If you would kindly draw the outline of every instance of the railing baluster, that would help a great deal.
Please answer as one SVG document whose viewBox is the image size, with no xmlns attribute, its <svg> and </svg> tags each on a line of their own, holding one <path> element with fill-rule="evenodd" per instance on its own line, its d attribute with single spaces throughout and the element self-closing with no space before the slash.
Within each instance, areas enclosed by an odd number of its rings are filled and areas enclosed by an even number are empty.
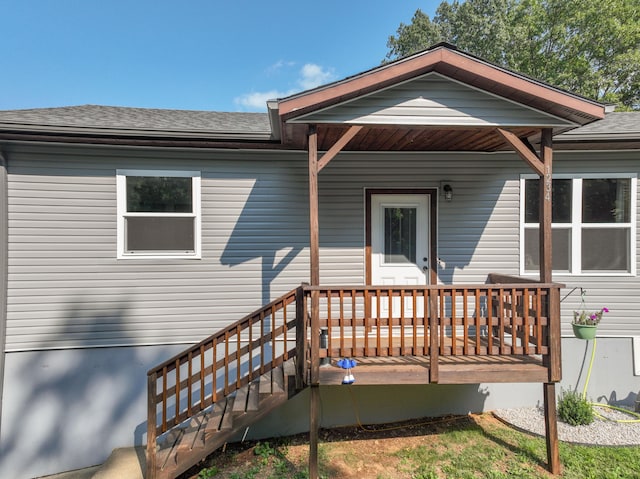
<svg viewBox="0 0 640 479">
<path fill-rule="evenodd" d="M 364 322 L 364 357 L 369 356 L 369 318 L 367 314 L 365 314 L 363 324 Z M 373 301 L 373 298 L 370 299 L 368 290 L 365 289 L 364 292 L 365 305 L 369 304 L 370 301 Z M 369 308 L 370 312 L 373 308 Z M 375 294 L 375 289 L 374 292 Z"/>
<path fill-rule="evenodd" d="M 254 321 L 253 323 L 254 316 L 248 318 L 248 328 L 249 344 L 250 346 L 248 352 L 248 369 L 250 377 L 254 373 L 253 362 L 253 349 L 251 346 L 253 343 L 253 335 Z"/>
<path fill-rule="evenodd" d="M 239 389 L 241 386 L 241 345 L 240 324 L 236 328 L 236 339 L 237 337 L 235 354 L 236 362 L 236 389 Z"/>
<path fill-rule="evenodd" d="M 213 339 L 212 344 L 212 400 L 214 403 L 218 401 L 217 394 L 217 339 Z"/>
<path fill-rule="evenodd" d="M 404 288 L 400 290 L 400 310 L 401 308 L 399 324 L 400 336 L 400 356 L 403 356 L 405 351 L 405 336 L 404 332 L 405 324 L 405 290 Z"/>
<path fill-rule="evenodd" d="M 200 347 L 200 406 L 204 408 L 205 398 L 205 349 L 203 344 Z"/>
<path fill-rule="evenodd" d="M 413 349 L 412 354 L 418 355 L 418 290 L 413 296 L 412 306 L 413 304 Z M 422 313 L 422 328 L 424 332 L 424 335 L 422 347 L 422 355 L 426 354 L 427 346 L 427 332 L 429 329 L 424 318 L 426 318 L 428 313 L 426 297 L 427 297 L 427 292 L 423 288 L 422 293 L 422 302 L 423 306 Z"/>
<path fill-rule="evenodd" d="M 187 414 L 190 418 L 191 415 L 192 397 L 192 378 L 193 370 L 192 372 L 193 354 L 191 350 L 188 354 L 187 365 L 187 375 L 188 373 L 187 382 Z"/>
<path fill-rule="evenodd" d="M 475 288 L 475 334 L 476 332 L 475 339 L 475 354 L 477 355 L 481 354 L 481 323 L 480 300 L 479 302 L 480 296 L 480 290 Z"/>
<path fill-rule="evenodd" d="M 180 412 L 180 396 L 181 392 L 180 375 L 180 359 L 176 359 L 175 367 L 176 387 L 176 395 L 175 417 L 179 416 Z"/>
<path fill-rule="evenodd" d="M 345 350 L 344 352 L 345 344 L 345 332 L 344 319 L 345 321 L 344 314 L 344 291 L 341 289 L 339 292 L 339 326 L 340 336 L 339 340 L 340 346 L 340 355 L 345 355 Z M 352 318 L 352 323 L 355 323 L 355 318 Z M 351 341 L 355 341 L 355 334 Z M 353 356 L 352 352 L 349 356 Z"/>
<path fill-rule="evenodd" d="M 499 321 L 499 354 L 505 354 L 505 347 L 506 349 L 505 340 L 505 314 L 506 314 L 504 302 L 504 289 L 500 287 L 499 292 L 499 305 L 498 309 Z"/>
<path fill-rule="evenodd" d="M 167 403 L 168 375 L 167 366 L 162 367 L 162 403 L 161 407 L 162 411 L 162 433 L 167 432 Z"/>
<path fill-rule="evenodd" d="M 227 331 L 224 336 L 225 350 L 224 360 L 225 374 L 224 391 L 225 395 L 229 395 L 229 387 L 230 383 L 229 370 L 229 332 Z"/>
<path fill-rule="evenodd" d="M 260 347 L 260 375 L 265 374 L 265 367 L 264 369 L 265 361 L 264 353 L 265 333 L 265 316 L 264 311 L 261 311 L 259 315 L 260 333 L 260 341 L 259 339 Z"/>
<path fill-rule="evenodd" d="M 542 315 L 542 301 L 541 299 L 542 293 L 540 288 L 537 288 L 536 291 L 536 329 L 537 327 L 536 336 L 537 334 L 536 343 L 536 354 L 542 354 L 543 338 Z"/>
<path fill-rule="evenodd" d="M 457 353 L 457 330 L 456 319 L 457 315 L 456 306 L 456 298 L 457 294 L 455 288 L 451 288 L 451 335 L 452 347 L 451 354 L 456 357 Z"/>
<path fill-rule="evenodd" d="M 528 288 L 524 288 L 522 299 L 523 311 L 523 340 L 524 354 L 527 355 L 529 354 L 529 339 L 530 335 L 529 314 L 530 309 L 529 304 L 529 292 Z"/>
<path fill-rule="evenodd" d="M 463 292 L 463 333 L 464 337 L 463 350 L 463 355 L 468 355 L 469 353 L 468 345 L 469 341 L 469 337 L 468 310 L 469 306 L 468 301 L 468 289 L 464 287 Z"/>
<path fill-rule="evenodd" d="M 487 290 L 487 301 L 486 316 L 488 335 L 488 354 L 490 355 L 494 354 L 493 349 L 494 330 L 493 325 L 493 306 L 492 302 L 493 298 L 493 291 L 490 287 Z"/>
<path fill-rule="evenodd" d="M 352 327 L 352 331 L 351 352 L 350 356 L 354 356 L 356 351 L 357 343 L 356 344 L 357 336 L 357 303 L 356 299 L 357 295 L 355 288 L 351 290 L 352 308 L 351 317 Z M 363 308 L 364 313 L 364 317 L 363 322 L 365 329 L 365 338 L 366 336 L 366 316 L 367 307 Z M 367 301 L 366 292 L 364 295 L 365 301 Z"/>
<path fill-rule="evenodd" d="M 327 357 L 331 357 L 330 351 L 332 350 L 332 329 L 331 325 L 332 321 L 332 309 L 331 305 L 332 299 L 332 293 L 330 289 L 327 292 L 327 317 L 328 315 L 327 322 Z"/>
<path fill-rule="evenodd" d="M 516 289 L 512 287 L 511 292 L 511 317 L 512 339 L 512 354 L 515 354 L 517 347 L 517 316 L 518 318 L 517 309 L 517 296 Z"/>
<path fill-rule="evenodd" d="M 377 308 L 375 321 L 376 327 L 376 350 L 373 356 L 378 356 L 380 352 L 380 334 L 381 314 L 382 297 L 381 299 L 382 289 L 376 291 L 377 304 Z"/>
<path fill-rule="evenodd" d="M 444 294 L 444 290 L 440 289 L 438 292 L 439 302 L 439 339 L 440 337 L 439 353 L 445 355 L 446 328 L 445 327 L 444 321 L 446 317 L 446 313 L 445 309 L 446 303 Z"/>
<path fill-rule="evenodd" d="M 289 358 L 287 341 L 288 333 L 287 307 L 287 306 L 286 302 L 283 302 L 282 312 L 283 316 L 283 324 L 284 338 L 283 336 L 284 344 L 284 351 L 283 355 L 284 357 L 284 361 L 287 361 Z"/>
<path fill-rule="evenodd" d="M 384 327 L 384 323 L 382 322 L 382 318 L 378 314 L 378 356 L 384 356 L 383 351 L 385 350 L 382 346 L 382 331 Z M 387 329 L 389 328 L 389 324 L 393 319 L 393 290 L 387 290 L 389 309 L 389 314 L 387 314 Z"/>
<path fill-rule="evenodd" d="M 276 346 L 275 337 L 276 325 L 276 321 L 275 304 L 271 308 L 271 331 L 270 335 L 271 351 L 272 352 L 271 357 L 271 366 L 272 368 L 276 367 Z"/>
</svg>

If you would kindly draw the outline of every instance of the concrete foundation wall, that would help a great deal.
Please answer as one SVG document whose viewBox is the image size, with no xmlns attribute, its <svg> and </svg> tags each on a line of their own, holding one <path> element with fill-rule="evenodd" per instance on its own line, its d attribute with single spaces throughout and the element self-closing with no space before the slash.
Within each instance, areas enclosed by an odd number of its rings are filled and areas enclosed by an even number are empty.
<svg viewBox="0 0 640 479">
<path fill-rule="evenodd" d="M 634 374 L 634 355 L 640 355 L 640 351 L 633 351 L 632 338 L 597 338 L 595 342 L 595 356 L 587 391 L 588 398 L 594 402 L 601 402 L 614 405 L 635 407 L 636 401 L 640 400 L 640 376 Z M 563 338 L 562 353 L 563 379 L 558 390 L 559 394 L 561 388 L 572 389 L 582 392 L 586 383 L 594 346 L 594 342 L 572 338 Z"/>
<path fill-rule="evenodd" d="M 0 441 L 0 478 L 26 479 L 103 463 L 114 448 L 146 443 L 146 370 L 185 348 L 182 344 L 172 346 L 105 348 L 96 349 L 37 351 L 6 354 L 4 392 Z"/>
<path fill-rule="evenodd" d="M 146 444 L 146 370 L 184 348 L 180 345 L 169 346 L 106 348 L 75 350 L 39 351 L 7 354 L 0 448 L 0 478 L 25 479 L 102 463 L 114 448 Z M 381 423 L 413 418 L 486 411 L 495 409 L 542 405 L 542 386 L 538 384 L 499 384 L 396 386 L 357 386 L 357 367 L 355 367 L 356 386 L 321 386 L 321 427 L 333 427 L 363 423 Z M 591 400 L 617 404 L 634 405 L 640 388 L 640 376 L 633 376 L 633 354 L 631 338 L 603 338 L 598 340 L 595 360 L 588 391 Z M 248 430 L 247 438 L 256 439 L 293 434 L 308 431 L 308 391 L 304 392 Z M 594 343 L 566 337 L 563 341 L 563 380 L 560 388 L 583 388 Z"/>
</svg>

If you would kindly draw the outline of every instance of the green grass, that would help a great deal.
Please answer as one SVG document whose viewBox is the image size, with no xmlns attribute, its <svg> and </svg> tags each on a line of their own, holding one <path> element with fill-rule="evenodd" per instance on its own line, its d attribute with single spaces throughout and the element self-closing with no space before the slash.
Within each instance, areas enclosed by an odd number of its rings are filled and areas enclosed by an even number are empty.
<svg viewBox="0 0 640 479">
<path fill-rule="evenodd" d="M 364 459 L 364 470 L 350 477 L 377 479 L 403 478 L 412 479 L 524 479 L 553 478 L 546 471 L 546 440 L 519 432 L 485 416 L 469 419 L 463 418 L 419 435 L 411 434 L 407 436 L 406 446 L 384 454 L 374 454 Z M 263 442 L 252 445 L 253 452 L 227 452 L 227 457 L 214 454 L 208 467 L 189 477 L 227 479 L 307 479 L 307 447 L 301 437 L 284 442 Z M 583 446 L 560 443 L 560 453 L 563 470 L 560 479 L 640 479 L 640 447 L 605 447 Z M 319 465 L 321 478 L 326 479 L 345 477 L 357 463 L 358 457 L 367 452 L 377 450 L 385 438 L 369 439 L 365 433 L 359 433 L 357 440 L 328 440 L 321 443 L 319 449 Z M 295 447 L 298 454 L 291 454 Z"/>
</svg>

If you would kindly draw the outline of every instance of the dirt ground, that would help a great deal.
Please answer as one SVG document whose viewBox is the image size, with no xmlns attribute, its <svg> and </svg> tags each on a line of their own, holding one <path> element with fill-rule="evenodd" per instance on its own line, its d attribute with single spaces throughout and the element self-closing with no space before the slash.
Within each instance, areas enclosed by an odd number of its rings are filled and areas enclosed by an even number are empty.
<svg viewBox="0 0 640 479">
<path fill-rule="evenodd" d="M 388 478 L 401 479 L 415 477 L 408 471 L 404 473 L 398 452 L 419 446 L 437 445 L 439 432 L 475 423 L 484 428 L 501 425 L 500 421 L 489 414 L 438 418 L 427 418 L 398 423 L 364 427 L 354 426 L 320 431 L 319 463 L 322 477 L 352 479 L 369 479 Z M 254 442 L 227 445 L 224 451 L 217 451 L 204 463 L 182 475 L 180 479 L 196 479 L 204 477 L 227 478 L 307 478 L 309 449 L 308 433 L 285 438 L 263 441 L 262 445 Z M 207 467 L 220 470 L 215 476 L 198 475 L 202 469 Z M 541 469 L 542 477 L 547 475 Z"/>
</svg>

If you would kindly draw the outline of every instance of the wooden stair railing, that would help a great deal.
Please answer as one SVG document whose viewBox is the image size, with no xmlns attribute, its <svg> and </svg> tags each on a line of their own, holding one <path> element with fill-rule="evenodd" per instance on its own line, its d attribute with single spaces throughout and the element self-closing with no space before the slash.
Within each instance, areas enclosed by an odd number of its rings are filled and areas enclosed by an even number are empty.
<svg viewBox="0 0 640 479">
<path fill-rule="evenodd" d="M 303 289 L 299 287 L 293 290 L 152 369 L 148 373 L 147 479 L 174 478 L 207 456 L 234 435 L 239 428 L 248 426 L 290 397 L 289 376 L 296 376 L 295 384 L 298 390 L 304 385 L 304 365 L 306 337 L 306 320 Z M 296 356 L 301 359 L 297 368 L 293 369 Z"/>
</svg>

